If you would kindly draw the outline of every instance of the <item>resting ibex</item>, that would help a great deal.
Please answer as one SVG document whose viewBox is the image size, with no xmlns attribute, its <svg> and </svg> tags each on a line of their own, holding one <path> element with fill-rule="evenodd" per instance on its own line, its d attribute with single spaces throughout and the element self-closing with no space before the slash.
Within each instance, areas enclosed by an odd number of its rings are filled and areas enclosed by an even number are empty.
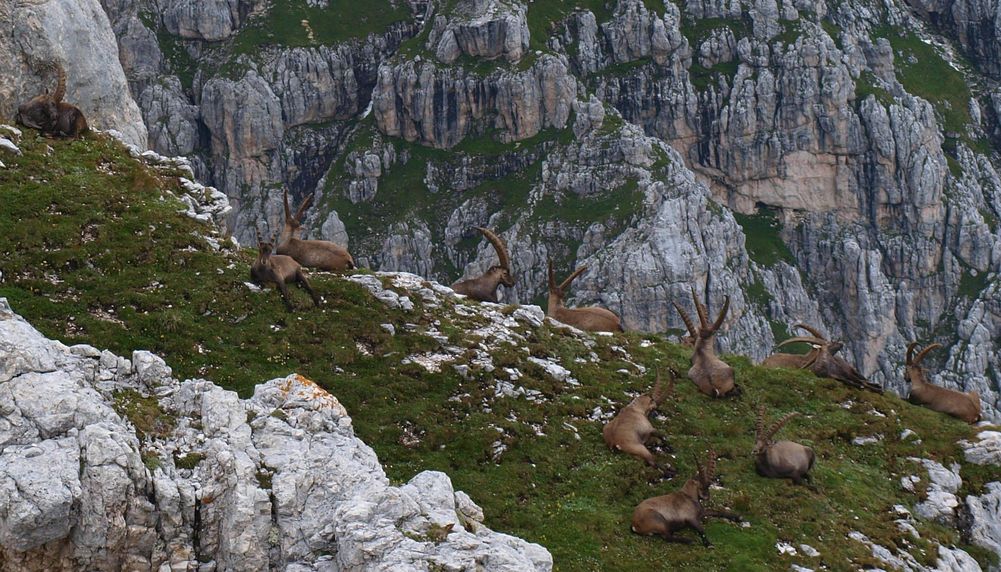
<svg viewBox="0 0 1001 572">
<path fill-rule="evenodd" d="M 725 319 L 731 299 L 726 297 L 723 307 L 714 323 L 710 325 L 708 321 L 708 310 L 698 299 L 693 287 L 692 296 L 699 318 L 699 327 L 695 326 L 689 316 L 677 302 L 672 302 L 685 324 L 690 336 L 694 341 L 694 350 L 691 360 L 692 366 L 688 371 L 688 375 L 702 393 L 714 397 L 722 397 L 739 394 L 739 390 L 734 381 L 734 373 L 732 368 L 716 356 L 714 346 L 715 334 Z"/>
<path fill-rule="evenodd" d="M 796 484 L 801 484 L 804 479 L 810 480 L 809 472 L 815 461 L 815 455 L 812 449 L 794 442 L 784 440 L 776 442 L 771 441 L 772 437 L 791 419 L 798 415 L 797 411 L 787 414 L 766 431 L 764 427 L 765 421 L 765 406 L 760 406 L 755 431 L 755 442 L 752 452 L 757 472 L 761 476 L 773 478 L 789 478 Z"/>
<path fill-rule="evenodd" d="M 673 372 L 669 372 L 669 383 L 666 391 L 661 392 L 661 378 L 658 370 L 652 393 L 637 396 L 615 416 L 603 429 L 603 437 L 606 444 L 613 450 L 619 450 L 645 461 L 650 466 L 660 469 L 653 455 L 646 446 L 646 442 L 652 437 L 663 440 L 648 419 L 648 415 L 656 409 L 662 401 L 673 393 L 675 378 Z M 673 476 L 674 470 L 667 466 L 663 473 Z"/>
<path fill-rule="evenodd" d="M 804 369 L 809 367 L 816 359 L 820 351 L 819 347 L 815 345 L 811 345 L 811 350 L 805 354 L 773 353 L 759 364 L 763 367 L 797 369 Z M 803 324 L 798 324 L 794 327 L 805 329 L 811 332 L 818 331 Z"/>
<path fill-rule="evenodd" d="M 479 301 L 498 302 L 497 290 L 501 284 L 510 287 L 515 286 L 515 280 L 511 273 L 510 256 L 503 241 L 495 234 L 486 228 L 475 227 L 493 246 L 497 254 L 499 262 L 491 267 L 478 277 L 458 281 L 451 286 L 456 293 L 462 294 Z"/>
<path fill-rule="evenodd" d="M 818 330 L 804 324 L 797 324 L 798 327 L 810 332 L 813 336 L 797 336 L 781 342 L 777 347 L 781 347 L 793 343 L 808 343 L 813 345 L 813 350 L 801 358 L 803 364 L 797 367 L 810 370 L 817 376 L 835 379 L 855 388 L 865 389 L 879 393 L 883 393 L 883 388 L 869 381 L 863 376 L 848 362 L 835 354 L 843 348 L 843 343 L 835 341 L 828 341 L 820 334 Z M 770 358 L 763 364 L 772 367 L 791 367 L 788 365 L 779 365 L 774 362 L 769 362 Z M 776 360 L 786 360 L 787 358 L 777 357 L 790 354 L 775 354 Z M 788 363 L 796 363 L 796 360 L 789 359 Z"/>
<path fill-rule="evenodd" d="M 911 384 L 910 401 L 927 407 L 933 410 L 951 415 L 969 423 L 976 423 L 981 417 L 981 406 L 979 392 L 973 391 L 966 393 L 937 386 L 928 381 L 925 371 L 921 364 L 923 360 L 931 350 L 941 347 L 938 343 L 931 344 L 912 357 L 914 351 L 918 346 L 918 342 L 910 343 L 907 349 L 905 371 L 905 380 Z"/>
<path fill-rule="evenodd" d="M 690 544 L 692 539 L 676 536 L 675 533 L 686 528 L 692 528 L 698 533 L 705 547 L 712 545 L 705 534 L 703 522 L 706 517 L 714 517 L 723 518 L 738 522 L 742 520 L 740 516 L 732 512 L 706 509 L 702 504 L 708 502 L 710 495 L 710 486 L 715 468 L 715 452 L 710 449 L 708 464 L 705 469 L 696 461 L 698 473 L 686 482 L 680 491 L 644 500 L 635 508 L 632 519 L 632 531 L 642 535 L 658 535 L 670 542 Z"/>
<path fill-rule="evenodd" d="M 24 126 L 40 130 L 43 134 L 70 137 L 76 137 L 88 129 L 88 124 L 81 110 L 73 105 L 62 101 L 66 90 L 66 74 L 60 63 L 55 63 L 58 78 L 55 92 L 50 95 L 46 89 L 44 94 L 35 97 L 18 107 L 16 121 Z"/>
<path fill-rule="evenodd" d="M 596 332 L 618 332 L 623 330 L 619 317 L 614 313 L 604 308 L 598 307 L 568 308 L 564 306 L 564 299 L 568 288 L 573 281 L 587 270 L 586 265 L 577 269 L 561 283 L 557 284 L 556 278 L 551 259 L 548 262 L 548 286 L 549 290 L 547 316 L 561 322 L 578 328 L 582 330 Z"/>
<path fill-rule="evenodd" d="M 321 300 L 312 288 L 300 264 L 291 257 L 272 253 L 274 238 L 269 241 L 264 241 L 257 230 L 257 237 L 259 252 L 258 257 L 251 267 L 251 278 L 254 283 L 261 285 L 275 284 L 281 293 L 285 305 L 289 312 L 293 309 L 286 283 L 297 282 L 309 293 L 313 300 L 315 306 L 319 306 Z"/>
<path fill-rule="evenodd" d="M 280 236 L 276 254 L 285 255 L 292 258 L 303 266 L 325 271 L 341 271 L 355 268 L 353 259 L 346 249 L 330 241 L 318 240 L 301 240 L 302 230 L 301 217 L 312 201 L 312 195 L 305 198 L 293 217 L 290 209 L 287 189 L 284 189 L 284 201 L 285 223 Z"/>
</svg>

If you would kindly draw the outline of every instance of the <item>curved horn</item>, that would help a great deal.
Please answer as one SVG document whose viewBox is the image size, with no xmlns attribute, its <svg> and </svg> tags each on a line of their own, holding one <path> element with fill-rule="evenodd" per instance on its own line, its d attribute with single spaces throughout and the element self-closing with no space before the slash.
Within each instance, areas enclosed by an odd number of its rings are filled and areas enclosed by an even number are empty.
<svg viewBox="0 0 1001 572">
<path fill-rule="evenodd" d="M 913 365 L 919 365 L 923 360 L 929 352 L 937 348 L 941 348 L 943 346 L 938 343 L 933 343 L 926 347 L 922 350 L 915 356 L 913 361 Z"/>
<path fill-rule="evenodd" d="M 558 290 L 554 271 L 552 261 L 550 258 L 547 258 L 548 268 L 548 286 L 550 292 L 554 292 Z"/>
<path fill-rule="evenodd" d="M 659 368 L 657 368 L 655 374 L 655 383 L 651 394 L 652 398 L 655 403 L 659 403 L 661 398 L 661 376 Z"/>
<path fill-rule="evenodd" d="M 914 349 L 919 346 L 919 342 L 911 342 L 907 347 L 905 362 L 906 366 L 914 365 L 912 360 Z"/>
<path fill-rule="evenodd" d="M 692 455 L 694 463 L 695 463 L 699 480 L 702 481 L 704 477 L 704 469 L 697 457 L 694 453 Z"/>
<path fill-rule="evenodd" d="M 567 289 L 574 280 L 579 276 L 585 272 L 588 268 L 587 266 L 583 266 L 577 269 L 560 284 L 560 289 L 563 290 Z"/>
<path fill-rule="evenodd" d="M 661 396 L 658 402 L 659 403 L 672 395 L 673 395 L 675 389 L 676 375 L 673 369 L 669 368 L 668 371 L 668 385 L 666 389 Z"/>
<path fill-rule="evenodd" d="M 255 229 L 256 237 L 258 245 L 260 245 L 263 241 L 260 228 L 259 225 L 255 225 Z"/>
<path fill-rule="evenodd" d="M 298 223 L 301 221 L 304 213 L 308 208 L 311 204 L 313 200 L 313 195 L 311 194 L 304 198 L 295 215 L 295 219 Z"/>
<path fill-rule="evenodd" d="M 756 420 L 755 431 L 755 439 L 758 440 L 762 438 L 764 427 L 766 408 L 763 404 L 759 406 Z"/>
<path fill-rule="evenodd" d="M 510 256 L 503 241 L 498 236 L 488 229 L 481 227 L 476 227 L 493 246 L 498 256 L 500 266 L 510 271 Z"/>
<path fill-rule="evenodd" d="M 64 69 L 60 62 L 56 61 L 55 64 L 57 75 L 57 85 L 54 93 L 52 97 L 55 102 L 61 102 L 65 95 L 67 77 Z"/>
<path fill-rule="evenodd" d="M 701 329 L 707 329 L 708 325 L 708 320 L 706 308 L 702 305 L 698 299 L 694 286 L 690 286 L 691 293 L 697 312 Z"/>
<path fill-rule="evenodd" d="M 710 448 L 707 454 L 708 458 L 706 469 L 706 473 L 705 484 L 707 485 L 711 483 L 713 479 L 715 474 L 716 462 L 716 453 L 714 449 Z"/>
<path fill-rule="evenodd" d="M 680 316 L 685 324 L 689 334 L 694 337 L 697 335 L 696 330 L 692 321 L 688 314 L 686 313 L 676 301 L 672 301 L 672 303 L 678 312 Z"/>
<path fill-rule="evenodd" d="M 822 339 L 810 336 L 796 336 L 783 341 L 775 347 L 778 348 L 786 345 L 792 343 L 796 343 L 800 342 L 824 346 L 828 344 L 827 340 Z"/>
<path fill-rule="evenodd" d="M 722 324 L 727 314 L 730 303 L 730 297 L 727 295 L 723 306 L 716 320 L 710 330 L 714 333 L 717 331 Z"/>
<path fill-rule="evenodd" d="M 798 323 L 794 325 L 795 328 L 799 328 L 805 330 L 817 338 L 822 339 L 826 339 L 825 336 L 820 333 L 819 330 L 811 326 L 802 323 Z"/>
<path fill-rule="evenodd" d="M 773 425 L 767 432 L 764 437 L 764 440 L 767 441 L 771 439 L 774 434 L 778 432 L 788 421 L 801 414 L 798 412 L 790 412 Z"/>
</svg>

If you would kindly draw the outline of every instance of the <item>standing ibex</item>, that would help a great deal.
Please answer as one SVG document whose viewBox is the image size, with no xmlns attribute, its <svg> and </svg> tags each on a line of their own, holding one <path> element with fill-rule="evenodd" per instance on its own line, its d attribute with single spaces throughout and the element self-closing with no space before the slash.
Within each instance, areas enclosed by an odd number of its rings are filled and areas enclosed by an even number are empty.
<svg viewBox="0 0 1001 572">
<path fill-rule="evenodd" d="M 791 441 L 771 441 L 772 437 L 791 419 L 800 413 L 794 412 L 787 414 L 766 431 L 764 427 L 765 423 L 765 406 L 760 406 L 755 431 L 755 442 L 752 452 L 757 472 L 761 476 L 773 478 L 789 478 L 796 484 L 801 484 L 804 479 L 810 480 L 809 472 L 815 461 L 814 451 L 810 448 Z"/>
<path fill-rule="evenodd" d="M 547 316 L 561 322 L 578 328 L 582 330 L 594 332 L 615 332 L 624 331 L 619 318 L 616 314 L 604 308 L 598 307 L 568 308 L 564 306 L 566 291 L 572 282 L 579 276 L 587 270 L 586 265 L 577 269 L 561 283 L 557 284 L 551 258 L 548 262 L 548 286 L 549 290 Z"/>
<path fill-rule="evenodd" d="M 293 309 L 286 283 L 297 282 L 302 285 L 312 298 L 315 306 L 319 306 L 320 302 L 319 297 L 312 288 L 300 264 L 291 257 L 272 253 L 274 238 L 267 242 L 263 240 L 259 231 L 257 231 L 257 237 L 259 252 L 258 257 L 251 267 L 251 278 L 254 283 L 261 285 L 274 284 L 280 291 L 285 305 L 289 312 Z"/>
<path fill-rule="evenodd" d="M 694 350 L 691 360 L 692 366 L 688 371 L 688 375 L 702 393 L 714 397 L 723 397 L 733 395 L 739 395 L 740 391 L 734 380 L 734 373 L 732 368 L 716 356 L 714 346 L 715 334 L 725 319 L 731 299 L 726 297 L 723 307 L 714 323 L 710 325 L 708 321 L 708 310 L 698 299 L 693 287 L 692 296 L 699 319 L 699 327 L 695 326 L 689 316 L 677 302 L 672 302 L 685 324 L 690 336 L 694 339 Z"/>
<path fill-rule="evenodd" d="M 663 437 L 656 432 L 648 417 L 659 405 L 662 401 L 673 393 L 675 377 L 673 372 L 669 372 L 669 383 L 666 391 L 661 392 L 661 377 L 658 370 L 652 393 L 637 396 L 603 427 L 603 437 L 606 444 L 613 450 L 619 450 L 645 461 L 650 466 L 660 469 L 655 460 L 654 456 L 646 446 L 646 443 L 651 437 L 663 441 Z M 670 477 L 674 475 L 673 469 L 668 466 L 663 472 Z"/>
<path fill-rule="evenodd" d="M 711 545 L 704 531 L 703 522 L 706 517 L 714 517 L 723 518 L 738 522 L 742 520 L 740 516 L 732 512 L 706 509 L 702 504 L 708 502 L 710 495 L 710 485 L 713 479 L 715 467 L 715 452 L 710 448 L 708 463 L 705 469 L 696 460 L 697 474 L 686 482 L 680 491 L 644 500 L 635 509 L 632 518 L 632 531 L 642 535 L 658 535 L 670 542 L 690 544 L 691 540 L 684 537 L 675 536 L 675 533 L 686 528 L 692 528 L 698 533 L 706 547 Z"/>
<path fill-rule="evenodd" d="M 475 227 L 493 246 L 497 254 L 499 262 L 488 269 L 478 277 L 458 281 L 451 286 L 456 293 L 462 294 L 479 301 L 498 302 L 497 290 L 501 284 L 510 287 L 515 286 L 515 280 L 511 272 L 510 257 L 504 242 L 493 232 L 483 227 Z"/>
<path fill-rule="evenodd" d="M 340 271 L 356 268 L 353 259 L 345 248 L 329 241 L 319 240 L 301 240 L 302 230 L 301 219 L 303 214 L 312 202 L 312 195 L 306 196 L 293 217 L 290 209 L 287 188 L 283 194 L 284 201 L 285 223 L 280 236 L 276 254 L 285 255 L 292 258 L 303 266 L 325 271 Z"/>
<path fill-rule="evenodd" d="M 88 124 L 83 114 L 78 107 L 62 101 L 66 90 L 66 73 L 59 62 L 55 64 L 58 78 L 55 92 L 50 95 L 47 89 L 44 94 L 35 97 L 18 107 L 16 121 L 22 125 L 42 131 L 46 135 L 53 135 L 69 137 L 76 137 L 88 129 Z"/>
<path fill-rule="evenodd" d="M 848 362 L 835 354 L 843 348 L 843 343 L 835 341 L 828 341 L 820 334 L 818 330 L 804 324 L 797 324 L 797 327 L 810 332 L 813 336 L 798 336 L 790 338 L 780 343 L 777 347 L 781 347 L 792 343 L 808 343 L 813 346 L 813 350 L 801 357 L 801 365 L 796 366 L 797 360 L 783 357 L 791 354 L 775 354 L 767 359 L 761 364 L 770 367 L 797 367 L 810 370 L 817 376 L 835 379 L 855 388 L 865 389 L 879 393 L 883 393 L 883 388 L 869 381 L 863 376 Z"/>
<path fill-rule="evenodd" d="M 965 393 L 934 385 L 928 380 L 924 369 L 920 364 L 931 350 L 941 347 L 938 343 L 931 344 L 912 357 L 914 351 L 918 346 L 918 342 L 913 342 L 907 347 L 905 373 L 905 380 L 911 384 L 910 401 L 927 407 L 933 410 L 951 415 L 969 423 L 975 423 L 981 418 L 981 406 L 979 393 L 975 391 Z"/>
</svg>

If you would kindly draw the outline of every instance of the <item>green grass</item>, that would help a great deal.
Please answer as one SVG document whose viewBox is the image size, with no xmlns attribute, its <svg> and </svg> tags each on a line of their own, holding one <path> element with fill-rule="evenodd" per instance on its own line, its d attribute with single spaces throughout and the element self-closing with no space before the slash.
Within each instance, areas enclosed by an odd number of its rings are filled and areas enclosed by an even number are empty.
<svg viewBox="0 0 1001 572">
<path fill-rule="evenodd" d="M 198 68 L 198 63 L 186 50 L 181 39 L 169 33 L 165 27 L 156 16 L 143 12 L 139 15 L 144 25 L 155 32 L 158 44 L 161 51 L 170 64 L 171 71 L 176 74 L 184 88 L 188 90 L 192 89 L 194 76 Z"/>
<path fill-rule="evenodd" d="M 795 259 L 780 235 L 781 224 L 773 213 L 762 207 L 756 215 L 746 215 L 734 212 L 734 217 L 743 229 L 746 237 L 745 246 L 752 260 L 764 266 L 772 266 L 781 261 L 791 264 L 795 264 Z"/>
<path fill-rule="evenodd" d="M 718 85 L 721 78 L 729 78 L 732 85 L 732 80 L 736 75 L 739 65 L 737 61 L 719 63 L 709 68 L 706 68 L 694 61 L 689 69 L 690 80 L 693 85 L 698 91 L 702 91 L 713 84 Z"/>
<path fill-rule="evenodd" d="M 386 0 L 376 0 L 361 2 L 349 0 L 330 0 L 328 8 L 311 7 L 303 0 L 274 0 L 266 13 L 252 18 L 232 40 L 232 53 L 237 54 L 252 54 L 264 46 L 273 45 L 296 47 L 330 45 L 381 32 L 394 23 L 407 20 L 410 15 L 405 3 Z"/>
<path fill-rule="evenodd" d="M 687 38 L 692 49 L 697 50 L 698 46 L 715 30 L 723 28 L 729 28 L 737 40 L 750 36 L 751 27 L 748 22 L 743 19 L 708 18 L 698 19 L 692 19 L 687 16 L 683 18 L 681 32 Z"/>
<path fill-rule="evenodd" d="M 934 46 L 926 43 L 913 33 L 902 36 L 894 29 L 888 27 L 873 31 L 874 37 L 884 37 L 889 40 L 894 51 L 894 60 L 898 79 L 907 91 L 931 102 L 941 117 L 945 131 L 953 133 L 965 134 L 965 126 L 971 122 L 968 106 L 971 95 L 963 74 L 955 69 L 939 55 Z"/>
<path fill-rule="evenodd" d="M 892 95 L 886 90 L 878 85 L 876 78 L 870 71 L 864 70 L 855 82 L 855 92 L 856 102 L 860 103 L 866 99 L 869 95 L 875 96 L 878 101 L 885 106 L 893 103 L 894 99 Z"/>
<path fill-rule="evenodd" d="M 528 4 L 527 20 L 530 36 L 530 50 L 546 50 L 546 40 L 553 34 L 555 24 L 563 20 L 575 10 L 579 9 L 591 11 L 594 15 L 598 24 L 611 20 L 614 6 L 610 0 L 583 0 L 579 1 L 567 0 L 537 0 Z M 659 13 L 663 13 L 662 6 Z"/>
<path fill-rule="evenodd" d="M 459 343 L 476 344 L 462 335 L 476 321 L 449 310 L 454 301 L 432 312 L 420 305 L 410 314 L 386 309 L 361 288 L 334 275 L 314 274 L 311 279 L 326 303 L 313 311 L 304 292 L 293 290 L 297 312 L 287 314 L 273 290 L 253 294 L 245 285 L 251 253 L 210 251 L 194 233 L 208 229 L 178 214 L 179 202 L 162 194 L 177 184 L 133 162 L 118 144 L 100 137 L 74 141 L 39 139 L 29 130 L 21 144 L 24 155 L 10 159 L 0 178 L 0 259 L 4 278 L 0 294 L 45 334 L 68 343 L 87 343 L 128 356 L 133 349 L 150 349 L 163 356 L 178 377 L 205 377 L 248 396 L 255 383 L 297 371 L 332 391 L 351 413 L 357 434 L 375 449 L 393 482 L 405 481 L 422 469 L 443 470 L 484 509 L 488 527 L 541 543 L 553 552 L 558 571 L 698 569 L 774 570 L 810 560 L 777 556 L 776 540 L 813 545 L 832 569 L 856 569 L 874 564 L 868 550 L 844 537 L 855 529 L 892 548 L 899 537 L 890 508 L 895 504 L 913 505 L 915 497 L 899 488 L 899 477 L 917 472 L 907 457 L 920 456 L 946 463 L 963 462 L 956 441 L 972 434 L 968 425 L 893 397 L 856 392 L 841 384 L 796 371 L 759 369 L 740 357 L 727 357 L 745 394 L 736 400 L 709 400 L 684 379 L 653 423 L 667 435 L 681 476 L 665 483 L 636 460 L 608 451 L 600 437 L 601 424 L 589 418 L 594 408 L 619 408 L 632 393 L 650 388 L 652 373 L 640 373 L 615 347 L 624 349 L 643 366 L 686 370 L 689 352 L 654 335 L 630 334 L 594 338 L 592 345 L 551 326 L 522 330 L 528 352 L 508 345 L 493 351 L 494 364 L 517 367 L 524 375 L 519 384 L 542 393 L 544 402 L 493 397 L 493 385 L 505 374 L 475 369 L 469 382 L 448 369 L 433 374 L 399 361 L 405 356 L 439 347 L 425 330 L 433 322 Z M 692 457 L 712 445 L 719 451 L 720 489 L 714 489 L 710 507 L 729 507 L 748 518 L 749 528 L 711 520 L 706 529 L 716 548 L 674 545 L 629 533 L 631 509 L 644 498 L 676 490 L 693 469 Z M 749 458 L 755 404 L 766 403 L 773 417 L 792 409 L 804 413 L 779 435 L 811 445 L 818 454 L 814 490 L 756 476 Z M 576 387 L 556 382 L 526 360 L 529 355 L 557 357 L 581 383 Z M 121 394 L 115 405 L 128 417 L 157 418 L 157 407 L 140 396 Z M 928 549 L 932 542 L 963 544 L 957 533 L 929 523 L 917 524 Z M 988 477 L 981 468 L 963 465 L 964 493 L 976 492 Z M 886 440 L 862 447 L 850 445 L 853 436 L 885 434 Z M 917 431 L 923 442 L 897 440 L 904 427 Z M 492 444 L 499 439 L 508 449 L 498 460 L 491 459 Z M 393 323 L 398 333 L 391 337 L 379 325 Z M 261 486 L 270 486 L 271 474 L 260 473 Z M 986 565 L 986 552 L 968 549 Z M 143 460 L 156 467 L 162 462 L 151 456 Z M 421 440 L 403 439 L 405 431 Z"/>
</svg>

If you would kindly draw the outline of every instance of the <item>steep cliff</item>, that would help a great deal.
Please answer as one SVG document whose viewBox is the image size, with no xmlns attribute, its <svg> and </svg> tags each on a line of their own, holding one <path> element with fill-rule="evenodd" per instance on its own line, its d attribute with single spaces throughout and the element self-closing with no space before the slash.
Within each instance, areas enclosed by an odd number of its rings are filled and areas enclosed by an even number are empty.
<svg viewBox="0 0 1001 572">
<path fill-rule="evenodd" d="M 761 359 L 801 321 L 846 341 L 845 353 L 865 373 L 899 394 L 907 391 L 900 369 L 903 349 L 910 340 L 939 341 L 947 347 L 936 364 L 938 383 L 982 393 L 987 414 L 997 419 L 1001 397 L 996 339 L 1001 339 L 998 144 L 1001 134 L 994 26 L 996 7 L 990 2 L 666 2 L 632 0 L 568 3 L 553 0 L 368 3 L 282 1 L 105 0 L 104 5 L 118 39 L 120 59 L 157 151 L 189 155 L 196 173 L 228 195 L 234 207 L 230 223 L 237 239 L 249 241 L 256 222 L 277 221 L 280 187 L 319 199 L 308 221 L 313 235 L 348 243 L 357 258 L 374 269 L 412 271 L 447 283 L 489 266 L 492 250 L 474 241 L 473 225 L 493 225 L 513 247 L 518 284 L 504 299 L 539 302 L 544 292 L 544 260 L 549 255 L 565 271 L 584 264 L 591 268 L 576 285 L 576 300 L 603 303 L 622 315 L 628 328 L 664 332 L 682 327 L 670 304 L 694 285 L 713 307 L 730 295 L 733 318 L 724 326 L 721 347 Z"/>
</svg>

